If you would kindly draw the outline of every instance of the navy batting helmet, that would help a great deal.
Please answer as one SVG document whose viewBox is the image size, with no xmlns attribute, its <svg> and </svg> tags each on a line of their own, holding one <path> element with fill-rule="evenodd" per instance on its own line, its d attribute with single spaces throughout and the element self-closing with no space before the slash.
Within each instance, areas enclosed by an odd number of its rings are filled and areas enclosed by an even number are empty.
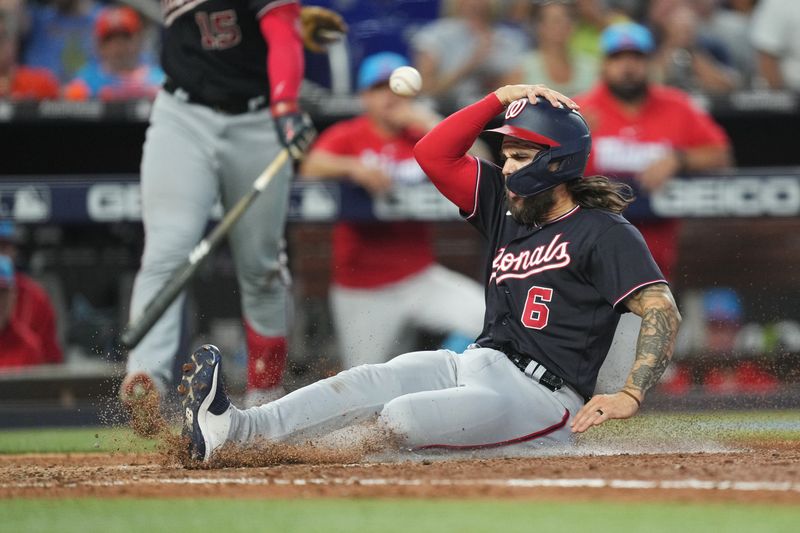
<svg viewBox="0 0 800 533">
<path fill-rule="evenodd" d="M 588 160 L 591 146 L 591 138 L 588 126 L 583 118 L 578 112 L 565 107 L 554 107 L 546 100 L 540 97 L 536 105 L 531 105 L 527 98 L 513 102 L 507 107 L 504 124 L 499 128 L 487 130 L 545 146 L 534 158 L 531 163 L 508 176 L 506 185 L 509 190 L 520 197 L 529 197 L 549 189 L 559 184 L 582 176 Z M 557 168 L 551 169 L 551 163 L 558 163 Z"/>
</svg>

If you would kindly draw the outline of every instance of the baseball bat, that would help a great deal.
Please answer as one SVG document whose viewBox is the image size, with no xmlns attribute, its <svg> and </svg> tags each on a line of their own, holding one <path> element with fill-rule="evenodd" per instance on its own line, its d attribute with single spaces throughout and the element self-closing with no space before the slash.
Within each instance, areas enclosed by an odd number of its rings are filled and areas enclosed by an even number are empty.
<svg viewBox="0 0 800 533">
<path fill-rule="evenodd" d="M 208 236 L 200 241 L 193 249 L 184 263 L 175 270 L 162 288 L 148 304 L 140 315 L 130 321 L 120 337 L 120 342 L 129 349 L 134 348 L 148 332 L 191 279 L 200 266 L 219 245 L 231 229 L 288 160 L 289 152 L 284 147 L 254 182 L 251 190 L 246 194 L 231 208 Z"/>
<path fill-rule="evenodd" d="M 316 32 L 317 36 L 324 42 L 332 43 L 340 41 L 344 37 L 345 33 L 335 30 L 321 29 Z"/>
</svg>

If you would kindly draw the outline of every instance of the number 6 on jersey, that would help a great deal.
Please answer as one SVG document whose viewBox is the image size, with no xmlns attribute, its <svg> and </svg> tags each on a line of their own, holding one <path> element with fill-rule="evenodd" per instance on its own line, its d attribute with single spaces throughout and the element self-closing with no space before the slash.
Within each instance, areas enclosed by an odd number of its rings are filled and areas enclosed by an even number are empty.
<svg viewBox="0 0 800 533">
<path fill-rule="evenodd" d="M 534 286 L 529 289 L 521 321 L 525 327 L 533 329 L 540 330 L 547 326 L 549 315 L 549 308 L 544 302 L 548 303 L 552 300 L 553 289 L 544 287 Z"/>
</svg>

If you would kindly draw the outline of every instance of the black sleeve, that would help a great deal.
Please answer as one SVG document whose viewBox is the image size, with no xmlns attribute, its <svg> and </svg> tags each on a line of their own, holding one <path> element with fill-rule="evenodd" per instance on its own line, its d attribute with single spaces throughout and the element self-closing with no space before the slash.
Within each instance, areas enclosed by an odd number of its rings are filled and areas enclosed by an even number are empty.
<svg viewBox="0 0 800 533">
<path fill-rule="evenodd" d="M 483 235 L 488 238 L 499 225 L 498 221 L 499 217 L 504 216 L 507 209 L 505 198 L 505 192 L 504 179 L 501 171 L 495 164 L 477 158 L 478 164 L 478 178 L 476 182 L 476 199 L 473 212 L 469 213 L 460 210 L 461 215 Z"/>
<path fill-rule="evenodd" d="M 666 283 L 664 276 L 655 262 L 643 238 L 637 229 L 627 222 L 614 225 L 599 237 L 589 256 L 588 267 L 588 275 L 594 286 L 606 301 L 622 313 L 629 312 L 623 302 L 628 296 L 640 288 L 655 283 Z"/>
</svg>

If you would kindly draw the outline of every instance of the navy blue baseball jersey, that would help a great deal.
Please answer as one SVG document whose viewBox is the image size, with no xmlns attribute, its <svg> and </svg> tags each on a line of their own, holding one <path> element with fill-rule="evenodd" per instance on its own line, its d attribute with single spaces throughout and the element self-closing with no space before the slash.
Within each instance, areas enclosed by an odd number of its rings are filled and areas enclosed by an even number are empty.
<svg viewBox="0 0 800 533">
<path fill-rule="evenodd" d="M 164 19 L 164 29 L 161 59 L 164 71 L 172 81 L 199 101 L 213 105 L 222 105 L 234 101 L 244 101 L 258 97 L 269 99 L 270 89 L 267 71 L 267 45 L 259 27 L 259 18 L 272 8 L 287 4 L 287 0 L 161 0 Z"/>
<path fill-rule="evenodd" d="M 483 331 L 476 342 L 482 346 L 532 357 L 575 388 L 584 398 L 592 395 L 600 368 L 610 347 L 620 314 L 627 311 L 623 302 L 627 296 L 646 285 L 666 282 L 639 232 L 622 216 L 605 210 L 577 207 L 542 227 L 530 227 L 516 222 L 508 210 L 502 172 L 493 164 L 481 161 L 478 182 L 478 197 L 475 212 L 463 214 L 489 241 L 491 253 L 486 266 L 486 311 Z"/>
</svg>

